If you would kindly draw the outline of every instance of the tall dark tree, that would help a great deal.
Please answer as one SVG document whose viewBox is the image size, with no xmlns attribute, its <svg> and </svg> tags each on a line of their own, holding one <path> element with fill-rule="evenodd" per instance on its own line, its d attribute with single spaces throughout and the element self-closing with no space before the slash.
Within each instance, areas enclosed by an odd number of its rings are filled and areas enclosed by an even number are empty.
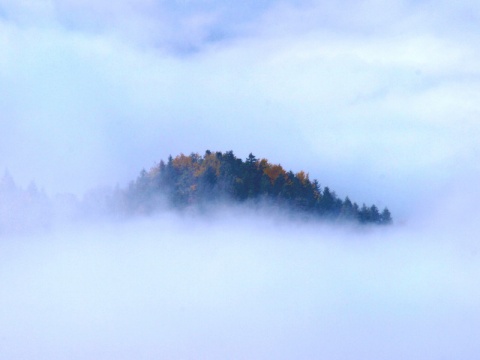
<svg viewBox="0 0 480 360">
<path fill-rule="evenodd" d="M 385 207 L 380 216 L 380 223 L 385 224 L 390 224 L 392 221 L 391 215 L 390 211 L 386 208 Z"/>
</svg>

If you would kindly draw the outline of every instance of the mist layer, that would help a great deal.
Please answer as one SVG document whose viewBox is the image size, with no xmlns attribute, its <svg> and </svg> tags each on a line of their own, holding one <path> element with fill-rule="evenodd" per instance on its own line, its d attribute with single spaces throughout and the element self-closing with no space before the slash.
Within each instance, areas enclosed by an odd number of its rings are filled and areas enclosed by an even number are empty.
<svg viewBox="0 0 480 360">
<path fill-rule="evenodd" d="M 404 359 L 475 358 L 479 351 L 480 291 L 476 285 L 480 273 L 478 246 L 474 240 L 479 231 L 457 234 L 425 224 L 415 229 L 403 227 L 355 230 L 244 212 L 238 208 L 207 217 L 164 215 L 153 218 L 129 222 L 60 230 L 35 237 L 2 239 L 0 255 L 0 357 L 11 359 L 92 359 L 223 359 L 287 359 L 298 358 L 360 359 L 375 358 Z"/>
</svg>

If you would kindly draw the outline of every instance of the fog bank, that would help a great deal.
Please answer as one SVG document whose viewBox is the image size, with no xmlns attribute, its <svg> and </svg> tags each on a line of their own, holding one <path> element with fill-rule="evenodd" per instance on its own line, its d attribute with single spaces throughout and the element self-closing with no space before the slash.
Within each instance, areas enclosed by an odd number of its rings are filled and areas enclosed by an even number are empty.
<svg viewBox="0 0 480 360">
<path fill-rule="evenodd" d="M 39 1 L 0 0 L 0 173 L 7 169 L 17 183 L 2 180 L 0 195 L 0 359 L 335 359 L 477 359 L 480 352 L 479 221 L 480 88 L 479 5 L 473 2 L 389 1 L 227 1 L 123 0 L 115 2 L 65 0 Z M 379 228 L 353 228 L 309 222 L 283 215 L 230 206 L 209 214 L 161 212 L 152 217 L 104 221 L 98 195 L 106 188 L 127 186 L 141 171 L 175 154 L 232 150 L 243 159 L 250 153 L 295 172 L 303 170 L 339 196 L 391 209 L 394 226 Z"/>
<path fill-rule="evenodd" d="M 162 214 L 155 217 L 120 223 L 106 223 L 58 230 L 32 237 L 2 238 L 0 245 L 0 357 L 8 359 L 159 359 L 245 359 L 309 359 L 314 358 L 347 359 L 385 358 L 394 359 L 431 359 L 452 358 L 475 359 L 479 352 L 480 294 L 477 283 L 480 272 L 478 230 L 473 226 L 458 228 L 431 223 L 380 228 L 349 229 L 250 212 L 238 208 L 219 212 L 210 216 Z"/>
</svg>

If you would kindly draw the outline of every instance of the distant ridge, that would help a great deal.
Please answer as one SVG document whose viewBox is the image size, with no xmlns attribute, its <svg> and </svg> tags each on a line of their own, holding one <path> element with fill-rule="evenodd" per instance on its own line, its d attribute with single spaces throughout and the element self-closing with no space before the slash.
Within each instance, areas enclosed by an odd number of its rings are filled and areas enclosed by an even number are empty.
<svg viewBox="0 0 480 360">
<path fill-rule="evenodd" d="M 361 207 L 347 197 L 343 200 L 339 199 L 336 194 L 327 187 L 322 188 L 317 180 L 310 181 L 308 173 L 302 171 L 295 173 L 286 170 L 280 165 L 269 163 L 267 159 L 258 159 L 251 153 L 244 161 L 234 155 L 233 151 L 221 152 L 212 152 L 207 150 L 203 156 L 193 153 L 187 156 L 183 154 L 168 158 L 167 162 L 162 161 L 148 171 L 142 170 L 136 181 L 132 182 L 126 190 L 122 192 L 124 209 L 130 213 L 148 213 L 154 211 L 166 202 L 173 207 L 180 208 L 224 201 L 242 202 L 247 201 L 265 201 L 275 206 L 325 219 L 358 222 L 362 224 L 390 224 L 392 220 L 390 212 L 386 207 L 381 211 L 374 205 L 368 206 L 363 203 Z"/>
</svg>

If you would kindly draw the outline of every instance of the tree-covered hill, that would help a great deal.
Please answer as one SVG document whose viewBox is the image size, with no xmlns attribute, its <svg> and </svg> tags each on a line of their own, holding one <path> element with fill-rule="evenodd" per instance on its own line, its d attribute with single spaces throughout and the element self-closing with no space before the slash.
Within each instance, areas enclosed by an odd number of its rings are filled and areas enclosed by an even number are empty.
<svg viewBox="0 0 480 360">
<path fill-rule="evenodd" d="M 138 177 L 122 194 L 124 210 L 135 213 L 150 213 L 166 202 L 171 205 L 178 208 L 228 200 L 242 202 L 247 200 L 268 202 L 273 205 L 322 218 L 357 221 L 361 223 L 388 224 L 392 221 L 389 210 L 385 208 L 381 213 L 375 205 L 367 206 L 363 203 L 361 207 L 347 197 L 343 200 L 339 199 L 334 192 L 327 187 L 322 188 L 317 180 L 310 180 L 308 173 L 302 171 L 295 173 L 286 170 L 280 165 L 270 163 L 265 159 L 258 159 L 251 153 L 245 161 L 234 155 L 232 151 L 214 153 L 207 150 L 203 156 L 193 153 L 188 156 L 181 154 L 174 158 L 170 156 L 167 162 L 162 161 L 148 171 L 143 170 Z"/>
</svg>

